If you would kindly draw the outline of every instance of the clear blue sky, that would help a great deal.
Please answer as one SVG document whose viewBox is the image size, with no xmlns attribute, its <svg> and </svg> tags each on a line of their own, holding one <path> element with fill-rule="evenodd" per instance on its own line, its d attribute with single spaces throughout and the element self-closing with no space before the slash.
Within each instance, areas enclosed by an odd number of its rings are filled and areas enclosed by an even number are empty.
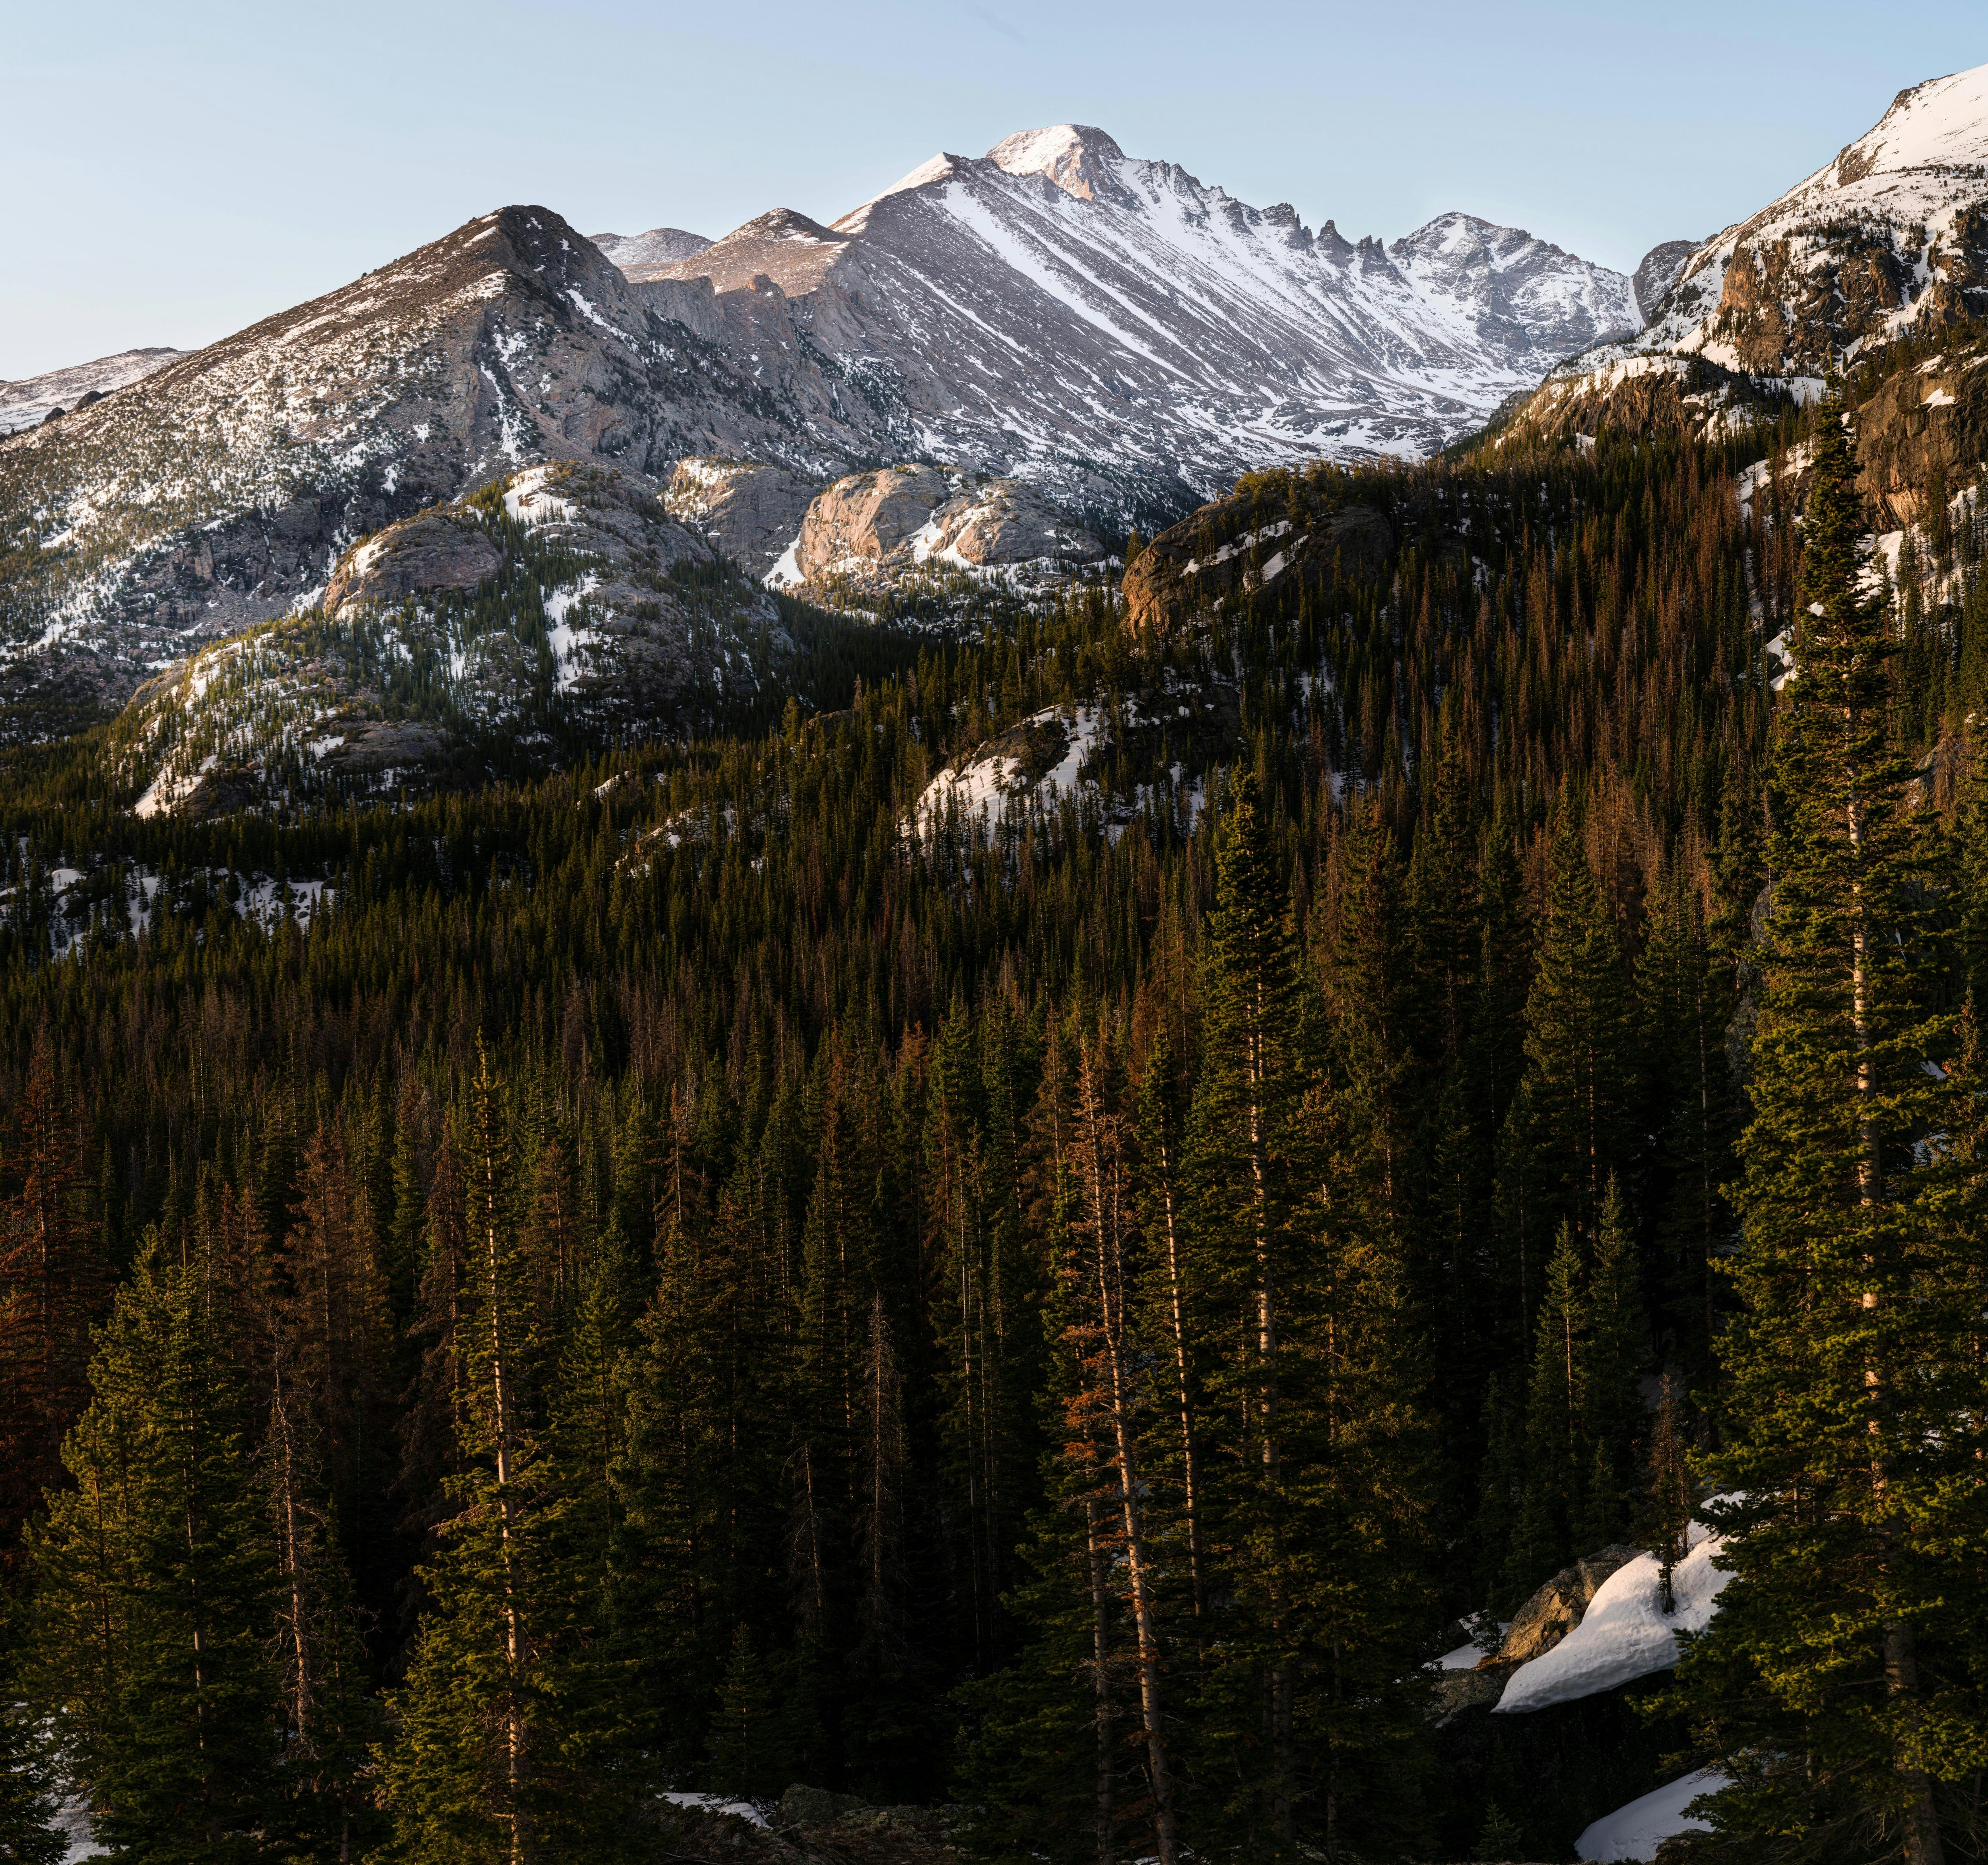
<svg viewBox="0 0 1988 1865">
<path fill-rule="evenodd" d="M 618 0 L 353 0 L 305 7 L 286 0 L 0 0 L 0 159 L 9 181 L 0 230 L 0 378 L 18 377 L 140 344 L 194 347 L 343 283 L 499 204 L 543 202 L 589 232 L 674 224 L 714 235 L 774 205 L 832 218 L 941 148 L 976 155 L 1010 130 L 1070 120 L 1104 126 L 1134 155 L 1168 157 L 1253 204 L 1291 201 L 1307 223 L 1393 238 L 1452 207 L 1514 224 L 1624 269 L 1659 239 L 1702 235 L 1763 204 L 1868 127 L 1903 85 L 1988 60 L 1983 0 L 1491 5 L 1441 0 L 1122 5 L 1117 0 L 710 0 L 696 5 Z"/>
</svg>

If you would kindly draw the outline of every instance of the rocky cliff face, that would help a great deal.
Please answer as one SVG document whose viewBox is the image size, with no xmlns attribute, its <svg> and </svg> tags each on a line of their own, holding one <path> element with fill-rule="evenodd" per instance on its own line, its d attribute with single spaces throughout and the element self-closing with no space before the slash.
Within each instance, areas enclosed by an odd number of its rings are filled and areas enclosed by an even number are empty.
<svg viewBox="0 0 1988 1865">
<path fill-rule="evenodd" d="M 1978 332 L 1955 334 L 1934 356 L 1888 372 L 1854 407 L 1853 418 L 1860 464 L 1859 482 L 1879 531 L 1916 526 L 1925 530 L 1935 521 L 1934 499 L 1950 498 L 1978 479 L 1988 454 L 1988 337 Z"/>
<path fill-rule="evenodd" d="M 755 577 L 762 579 L 779 566 L 784 556 L 796 546 L 807 509 L 820 489 L 819 482 L 779 467 L 756 462 L 691 455 L 677 462 L 665 496 L 668 509 Z"/>
<path fill-rule="evenodd" d="M 811 583 L 840 577 L 860 585 L 883 586 L 895 574 L 925 565 L 974 570 L 999 570 L 1033 564 L 1090 566 L 1106 555 L 1100 541 L 1025 482 L 1011 479 L 982 479 L 915 465 L 898 465 L 877 472 L 848 476 L 824 489 L 810 505 L 796 540 L 793 562 L 799 579 Z"/>
<path fill-rule="evenodd" d="M 1687 239 L 1662 242 L 1646 253 L 1631 276 L 1632 288 L 1640 318 L 1646 323 L 1675 283 L 1701 243 Z"/>
</svg>

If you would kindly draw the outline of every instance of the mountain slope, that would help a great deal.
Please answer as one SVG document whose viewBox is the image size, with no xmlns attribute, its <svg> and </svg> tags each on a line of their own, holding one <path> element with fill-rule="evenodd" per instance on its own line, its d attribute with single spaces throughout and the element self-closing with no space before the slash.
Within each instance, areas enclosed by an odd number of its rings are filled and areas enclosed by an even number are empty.
<svg viewBox="0 0 1988 1865">
<path fill-rule="evenodd" d="M 0 436 L 36 425 L 58 411 L 73 411 L 83 398 L 97 399 L 166 365 L 184 353 L 168 347 L 157 347 L 125 351 L 31 377 L 0 383 Z"/>
</svg>

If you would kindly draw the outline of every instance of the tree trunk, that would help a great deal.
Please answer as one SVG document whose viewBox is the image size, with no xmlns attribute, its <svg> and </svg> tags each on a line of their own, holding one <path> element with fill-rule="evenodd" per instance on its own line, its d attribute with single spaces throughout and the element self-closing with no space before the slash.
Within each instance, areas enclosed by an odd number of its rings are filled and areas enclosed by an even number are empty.
<svg viewBox="0 0 1988 1865">
<path fill-rule="evenodd" d="M 1094 1610 L 1094 1721 L 1097 1743 L 1097 1769 L 1094 1807 L 1097 1865 L 1115 1865 L 1115 1817 L 1113 1714 L 1110 1686 L 1107 1600 L 1105 1555 L 1098 1528 L 1097 1505 L 1094 1498 L 1085 1498 L 1087 1545 Z"/>
</svg>

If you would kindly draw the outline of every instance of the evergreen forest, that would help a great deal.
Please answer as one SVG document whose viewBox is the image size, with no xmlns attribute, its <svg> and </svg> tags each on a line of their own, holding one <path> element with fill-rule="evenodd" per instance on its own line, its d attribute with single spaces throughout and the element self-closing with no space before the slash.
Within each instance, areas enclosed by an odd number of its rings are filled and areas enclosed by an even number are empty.
<svg viewBox="0 0 1988 1865">
<path fill-rule="evenodd" d="M 1874 556 L 1853 443 L 1832 402 L 1728 441 L 1494 442 L 1430 463 L 1254 475 L 1230 497 L 1237 533 L 1378 511 L 1396 547 L 1148 628 L 1096 580 L 957 627 L 817 618 L 796 699 L 720 735 L 615 748 L 556 772 L 276 814 L 135 818 L 96 735 L 6 756 L 0 858 L 0 1857 L 52 1865 L 84 1813 L 99 1849 L 135 1865 L 729 1859 L 668 1821 L 698 1796 L 769 1806 L 796 1782 L 927 1820 L 812 1849 L 833 1860 L 1560 1860 L 1591 1820 L 1700 1767 L 1730 1784 L 1669 1860 L 1961 1863 L 1988 1857 L 1988 1143 L 1975 1016 L 1988 975 L 1988 776 L 1972 726 L 1988 689 L 1988 593 L 1973 505 Z M 1685 1560 L 1696 1516 L 1725 1536 L 1720 1607 L 1675 1667 L 1524 1715 L 1446 1702 L 1440 1655 L 1499 1632 L 1557 1572 L 1620 1544 Z M 1104 721 L 1081 786 L 980 819 L 921 804 L 941 767 L 1060 707 Z"/>
</svg>

